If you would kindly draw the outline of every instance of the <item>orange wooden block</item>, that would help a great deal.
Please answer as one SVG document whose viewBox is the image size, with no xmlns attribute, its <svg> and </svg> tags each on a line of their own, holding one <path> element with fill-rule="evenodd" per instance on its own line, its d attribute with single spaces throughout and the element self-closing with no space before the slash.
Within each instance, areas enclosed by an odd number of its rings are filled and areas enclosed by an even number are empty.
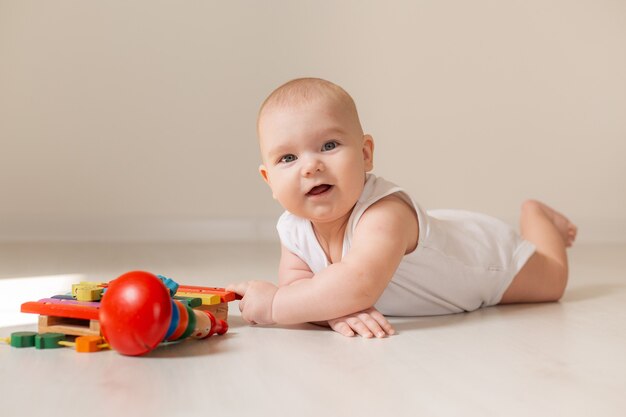
<svg viewBox="0 0 626 417">
<path fill-rule="evenodd" d="M 235 292 L 227 291 L 223 288 L 194 286 L 184 285 L 180 285 L 177 291 L 188 293 L 208 294 L 212 294 L 219 295 L 222 302 L 230 302 L 240 298 Z"/>
<path fill-rule="evenodd" d="M 101 345 L 104 343 L 103 338 L 99 336 L 81 336 L 76 338 L 75 343 L 75 347 L 77 352 L 84 352 L 82 353 L 95 352 L 101 350 L 100 344 Z"/>
</svg>

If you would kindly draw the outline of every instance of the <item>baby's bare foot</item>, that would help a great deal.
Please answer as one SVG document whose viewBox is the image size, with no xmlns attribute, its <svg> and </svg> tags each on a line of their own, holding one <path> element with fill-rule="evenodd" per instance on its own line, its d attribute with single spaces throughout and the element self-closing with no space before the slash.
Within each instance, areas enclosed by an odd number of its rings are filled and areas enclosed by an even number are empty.
<svg viewBox="0 0 626 417">
<path fill-rule="evenodd" d="M 567 247 L 571 247 L 576 238 L 577 232 L 577 226 L 570 221 L 566 216 L 543 203 L 538 201 L 534 201 L 542 208 L 542 210 L 546 213 L 560 233 Z"/>
</svg>

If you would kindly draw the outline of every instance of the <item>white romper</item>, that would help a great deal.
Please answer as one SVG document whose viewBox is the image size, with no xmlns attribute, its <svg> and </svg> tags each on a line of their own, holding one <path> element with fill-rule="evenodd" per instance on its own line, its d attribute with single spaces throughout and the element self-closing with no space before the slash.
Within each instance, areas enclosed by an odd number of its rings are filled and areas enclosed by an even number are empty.
<svg viewBox="0 0 626 417">
<path fill-rule="evenodd" d="M 364 189 L 350 216 L 343 241 L 342 258 L 350 250 L 352 238 L 359 220 L 367 208 L 385 196 L 395 194 L 414 208 L 419 222 L 419 237 L 416 249 L 403 257 L 401 262 L 384 292 L 374 305 L 384 315 L 405 316 L 438 315 L 463 312 L 497 304 L 517 273 L 535 251 L 535 245 L 523 239 L 507 224 L 490 216 L 462 210 L 433 210 L 425 211 L 418 205 L 400 188 L 394 184 L 368 173 Z M 282 244 L 306 263 L 313 273 L 317 273 L 328 266 L 329 262 L 314 233 L 311 222 L 285 211 L 279 219 L 277 228 Z"/>
</svg>

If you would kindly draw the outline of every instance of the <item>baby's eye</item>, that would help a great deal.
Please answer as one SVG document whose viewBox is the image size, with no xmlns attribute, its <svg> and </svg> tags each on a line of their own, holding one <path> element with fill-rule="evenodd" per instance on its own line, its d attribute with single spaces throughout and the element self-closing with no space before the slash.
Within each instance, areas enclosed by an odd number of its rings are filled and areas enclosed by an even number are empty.
<svg viewBox="0 0 626 417">
<path fill-rule="evenodd" d="M 279 161 L 279 162 L 284 163 L 289 163 L 294 161 L 297 159 L 295 155 L 291 154 L 287 154 L 287 155 L 282 156 Z"/>
<path fill-rule="evenodd" d="M 324 144 L 322 148 L 322 151 L 328 151 L 332 150 L 336 148 L 338 144 L 336 141 L 329 141 Z"/>
</svg>

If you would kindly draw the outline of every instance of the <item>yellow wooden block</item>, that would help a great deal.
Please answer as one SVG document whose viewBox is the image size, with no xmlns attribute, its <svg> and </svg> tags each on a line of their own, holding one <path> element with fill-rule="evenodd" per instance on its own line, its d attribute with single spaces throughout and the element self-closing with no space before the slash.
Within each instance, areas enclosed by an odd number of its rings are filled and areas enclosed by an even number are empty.
<svg viewBox="0 0 626 417">
<path fill-rule="evenodd" d="M 94 289 L 98 287 L 96 286 L 91 284 L 87 284 L 82 283 L 78 284 L 72 284 L 72 296 L 75 298 L 78 290 L 87 289 Z"/>
<path fill-rule="evenodd" d="M 199 293 L 183 292 L 177 291 L 176 296 L 186 297 L 199 298 L 202 300 L 202 305 L 211 305 L 220 304 L 221 300 L 220 296 L 215 294 L 205 294 Z"/>
<path fill-rule="evenodd" d="M 89 287 L 87 288 L 80 288 L 76 290 L 75 296 L 76 300 L 81 301 L 99 301 L 101 298 L 103 290 L 102 288 L 97 288 Z"/>
</svg>

